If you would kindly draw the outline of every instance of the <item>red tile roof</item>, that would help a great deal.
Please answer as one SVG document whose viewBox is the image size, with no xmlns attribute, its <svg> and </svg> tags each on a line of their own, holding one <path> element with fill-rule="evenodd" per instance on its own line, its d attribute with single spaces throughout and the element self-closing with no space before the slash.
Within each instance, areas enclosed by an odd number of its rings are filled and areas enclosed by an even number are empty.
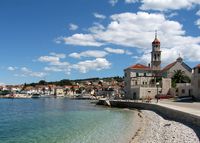
<svg viewBox="0 0 200 143">
<path fill-rule="evenodd" d="M 150 70 L 150 67 L 140 64 L 137 64 L 133 65 L 127 68 L 135 69 L 148 70 Z"/>
<path fill-rule="evenodd" d="M 162 69 L 162 72 L 164 72 L 168 70 L 176 64 L 177 62 L 176 61 L 166 66 Z"/>
<path fill-rule="evenodd" d="M 196 68 L 200 68 L 200 64 L 199 64 L 194 67 Z"/>
<path fill-rule="evenodd" d="M 156 37 L 152 43 L 153 44 L 160 44 L 160 42 Z"/>
</svg>

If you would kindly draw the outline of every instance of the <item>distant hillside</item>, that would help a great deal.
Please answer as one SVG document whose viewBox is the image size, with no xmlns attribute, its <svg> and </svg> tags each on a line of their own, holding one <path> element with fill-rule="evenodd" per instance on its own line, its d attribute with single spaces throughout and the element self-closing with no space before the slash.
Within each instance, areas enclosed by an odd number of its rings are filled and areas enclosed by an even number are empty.
<svg viewBox="0 0 200 143">
<path fill-rule="evenodd" d="M 30 86 L 42 85 L 46 85 L 53 84 L 59 86 L 71 85 L 75 85 L 76 83 L 87 82 L 85 81 L 93 82 L 97 82 L 101 80 L 106 81 L 104 82 L 109 82 L 113 80 L 120 82 L 124 81 L 123 80 L 123 77 L 115 76 L 116 77 L 111 77 L 97 78 L 99 77 L 94 78 L 80 79 L 73 80 L 65 79 L 58 81 L 54 81 L 48 82 L 44 80 L 40 80 L 38 83 L 34 83 L 26 84 L 25 82 L 25 85 Z"/>
</svg>

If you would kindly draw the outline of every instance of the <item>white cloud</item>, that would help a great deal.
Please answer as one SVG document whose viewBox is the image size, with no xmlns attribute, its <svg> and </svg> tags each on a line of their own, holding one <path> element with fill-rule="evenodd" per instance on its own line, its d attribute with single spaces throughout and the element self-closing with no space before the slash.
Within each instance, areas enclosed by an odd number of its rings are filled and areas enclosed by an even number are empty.
<svg viewBox="0 0 200 143">
<path fill-rule="evenodd" d="M 22 67 L 21 70 L 23 72 L 31 72 L 28 68 L 24 67 Z"/>
<path fill-rule="evenodd" d="M 158 11 L 174 10 L 182 9 L 184 8 L 189 9 L 195 5 L 196 4 L 200 4 L 200 1 L 198 0 L 141 0 L 142 6 L 141 5 L 140 9 L 145 10 L 160 10 Z"/>
<path fill-rule="evenodd" d="M 52 53 L 49 54 L 51 55 L 62 59 L 66 58 L 66 55 L 62 53 L 56 53 L 52 52 Z"/>
<path fill-rule="evenodd" d="M 46 73 L 42 72 L 35 72 L 25 67 L 23 67 L 20 69 L 22 73 L 20 74 L 16 74 L 17 76 L 28 77 L 26 76 L 36 77 L 40 78 L 46 76 Z"/>
<path fill-rule="evenodd" d="M 67 74 L 70 74 L 72 70 L 77 70 L 82 73 L 84 73 L 88 72 L 92 70 L 101 70 L 110 68 L 111 63 L 104 58 L 108 53 L 104 51 L 93 50 L 89 50 L 84 52 L 78 53 L 73 53 L 68 56 L 70 56 L 74 58 L 89 57 L 93 57 L 97 58 L 95 60 L 91 60 L 81 61 L 77 63 L 73 64 L 63 61 L 62 63 L 58 57 L 56 57 L 56 58 L 52 56 L 42 56 L 38 58 L 38 61 L 43 62 L 45 62 L 49 65 L 45 67 L 44 66 L 44 71 L 49 72 L 63 72 Z M 21 72 L 22 71 L 25 73 L 32 73 L 33 76 L 33 72 L 28 69 L 24 67 L 25 68 L 21 68 Z"/>
<path fill-rule="evenodd" d="M 98 47 L 103 45 L 103 43 L 97 41 L 93 35 L 87 34 L 74 34 L 73 36 L 69 37 L 67 37 L 63 38 L 63 41 L 67 44 L 75 45 L 86 46 L 96 46 Z"/>
<path fill-rule="evenodd" d="M 17 67 L 13 67 L 11 66 L 6 69 L 10 71 L 14 71 L 18 68 Z"/>
<path fill-rule="evenodd" d="M 96 50 L 87 50 L 89 51 L 85 51 L 80 53 L 72 53 L 68 55 L 71 57 L 76 58 L 87 57 L 91 57 L 100 58 L 105 57 L 108 53 L 104 51 Z"/>
<path fill-rule="evenodd" d="M 125 0 L 125 3 L 131 4 L 129 3 L 135 3 L 139 1 L 137 0 Z"/>
<path fill-rule="evenodd" d="M 94 13 L 94 17 L 100 19 L 105 19 L 106 17 L 106 16 L 98 13 Z"/>
<path fill-rule="evenodd" d="M 162 56 L 163 60 L 168 59 L 164 53 L 165 51 L 173 53 L 170 55 L 175 57 L 170 59 L 175 59 L 179 56 L 174 53 L 184 53 L 184 58 L 191 61 L 195 59 L 200 62 L 200 52 L 192 52 L 197 51 L 198 47 L 200 50 L 200 37 L 186 36 L 182 24 L 177 21 L 170 20 L 166 19 L 165 14 L 153 13 L 141 12 L 135 13 L 131 13 L 127 13 L 115 14 L 111 16 L 111 21 L 104 30 L 96 30 L 95 32 L 91 31 L 87 34 L 78 34 L 82 35 L 85 43 L 90 42 L 90 38 L 86 38 L 87 36 L 92 37 L 93 42 L 101 41 L 101 44 L 97 45 L 99 46 L 101 45 L 112 44 L 131 47 L 139 49 L 142 53 L 146 53 L 146 51 L 151 51 L 151 43 L 154 38 L 154 30 L 157 29 L 158 31 L 158 38 L 160 39 L 161 43 Z M 76 37 L 76 34 L 66 38 L 69 39 Z M 77 45 L 76 44 L 80 45 L 81 44 L 77 41 L 71 44 Z M 171 60 L 167 61 L 170 62 Z"/>
<path fill-rule="evenodd" d="M 49 63 L 50 65 L 59 66 L 66 66 L 70 64 L 67 62 L 61 62 L 60 59 L 62 59 L 66 57 L 64 54 L 63 54 L 49 53 L 53 56 L 42 56 L 38 58 L 38 61 L 43 62 Z"/>
<path fill-rule="evenodd" d="M 171 18 L 177 16 L 179 14 L 176 12 L 172 12 L 174 13 L 171 13 L 166 17 Z"/>
<path fill-rule="evenodd" d="M 79 28 L 78 25 L 72 23 L 70 24 L 69 25 L 69 30 L 72 30 L 73 31 L 78 29 Z"/>
<path fill-rule="evenodd" d="M 75 69 L 81 72 L 82 73 L 86 73 L 91 70 L 97 71 L 105 69 L 109 69 L 111 65 L 111 63 L 104 58 L 98 58 L 94 60 L 90 60 L 82 61 L 76 64 L 72 65 L 72 69 Z"/>
<path fill-rule="evenodd" d="M 54 41 L 55 43 L 60 44 L 62 43 L 64 37 L 61 36 L 54 39 Z"/>
<path fill-rule="evenodd" d="M 62 72 L 63 70 L 64 69 L 54 66 L 55 67 L 51 66 L 53 67 L 45 67 L 44 70 L 47 71 L 58 72 Z"/>
<path fill-rule="evenodd" d="M 59 61 L 59 57 L 51 56 L 41 56 L 41 58 L 40 56 L 38 60 L 41 62 L 46 62 L 55 63 Z"/>
<path fill-rule="evenodd" d="M 106 29 L 105 28 L 102 24 L 98 23 L 94 23 L 93 26 L 88 29 L 91 33 L 95 34 L 96 33 L 102 32 Z"/>
<path fill-rule="evenodd" d="M 108 47 L 106 48 L 104 48 L 104 50 L 110 53 L 119 54 L 124 54 L 131 55 L 132 53 L 130 51 L 122 49 L 116 49 Z"/>
<path fill-rule="evenodd" d="M 200 19 L 198 19 L 195 23 L 198 27 L 200 30 Z"/>
<path fill-rule="evenodd" d="M 118 0 L 109 0 L 109 3 L 112 5 L 110 6 L 115 6 L 118 2 Z"/>
<path fill-rule="evenodd" d="M 200 16 L 200 11 L 199 9 L 196 13 L 196 15 Z"/>
</svg>

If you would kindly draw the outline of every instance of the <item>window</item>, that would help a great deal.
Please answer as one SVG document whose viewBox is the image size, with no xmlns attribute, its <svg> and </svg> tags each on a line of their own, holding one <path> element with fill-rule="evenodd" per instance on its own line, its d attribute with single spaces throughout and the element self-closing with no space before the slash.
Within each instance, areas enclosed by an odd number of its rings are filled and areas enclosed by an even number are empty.
<svg viewBox="0 0 200 143">
<path fill-rule="evenodd" d="M 137 99 L 137 95 L 135 91 L 133 94 L 133 100 L 136 100 Z"/>
<path fill-rule="evenodd" d="M 182 94 L 186 93 L 185 92 L 184 88 L 183 90 L 182 88 Z"/>
<path fill-rule="evenodd" d="M 198 73 L 200 73 L 200 68 L 198 68 Z"/>
<path fill-rule="evenodd" d="M 146 73 L 144 73 L 144 77 L 146 77 Z"/>
<path fill-rule="evenodd" d="M 139 75 L 139 73 L 136 73 L 136 77 L 140 76 Z"/>
</svg>

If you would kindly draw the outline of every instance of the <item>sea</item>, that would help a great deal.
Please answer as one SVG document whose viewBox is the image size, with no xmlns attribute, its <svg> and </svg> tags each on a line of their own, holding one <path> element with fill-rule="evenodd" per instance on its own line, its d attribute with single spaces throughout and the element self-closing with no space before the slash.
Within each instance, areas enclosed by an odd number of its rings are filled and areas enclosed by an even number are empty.
<svg viewBox="0 0 200 143">
<path fill-rule="evenodd" d="M 0 143 L 128 143 L 134 135 L 138 127 L 138 123 L 137 112 L 133 110 L 114 108 L 110 108 L 94 104 L 91 100 L 72 100 L 65 98 L 39 98 L 37 99 L 0 99 Z"/>
</svg>

